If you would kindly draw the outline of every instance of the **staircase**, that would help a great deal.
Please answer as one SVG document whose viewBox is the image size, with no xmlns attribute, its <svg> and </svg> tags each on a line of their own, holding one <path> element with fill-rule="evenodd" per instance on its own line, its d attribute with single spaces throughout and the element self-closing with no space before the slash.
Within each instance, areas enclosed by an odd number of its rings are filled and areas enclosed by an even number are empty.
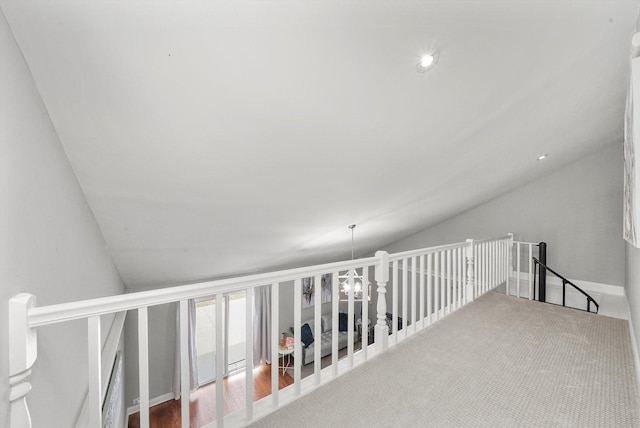
<svg viewBox="0 0 640 428">
<path fill-rule="evenodd" d="M 629 316 L 626 299 L 623 288 L 609 285 L 567 278 L 548 266 L 542 258 L 546 259 L 546 243 L 514 241 L 512 262 L 512 271 L 510 275 L 509 290 L 504 286 L 499 286 L 496 290 L 510 295 L 567 307 L 620 319 L 628 320 Z M 544 292 L 540 293 L 541 283 L 544 287 Z"/>
</svg>

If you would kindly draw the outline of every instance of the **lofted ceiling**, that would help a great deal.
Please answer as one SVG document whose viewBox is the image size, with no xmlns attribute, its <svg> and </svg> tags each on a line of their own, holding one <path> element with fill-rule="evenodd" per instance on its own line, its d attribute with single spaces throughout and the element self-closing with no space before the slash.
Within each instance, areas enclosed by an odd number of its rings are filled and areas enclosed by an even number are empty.
<svg viewBox="0 0 640 428">
<path fill-rule="evenodd" d="M 139 288 L 350 258 L 350 223 L 356 223 L 356 257 L 482 203 L 597 150 L 622 141 L 630 41 L 638 14 L 639 1 L 210 1 L 0 0 L 57 132 L 121 274 L 128 287 Z M 422 74 L 415 69 L 421 54 L 430 48 L 439 51 L 436 67 Z M 551 154 L 543 163 L 535 160 L 542 152 Z"/>
</svg>

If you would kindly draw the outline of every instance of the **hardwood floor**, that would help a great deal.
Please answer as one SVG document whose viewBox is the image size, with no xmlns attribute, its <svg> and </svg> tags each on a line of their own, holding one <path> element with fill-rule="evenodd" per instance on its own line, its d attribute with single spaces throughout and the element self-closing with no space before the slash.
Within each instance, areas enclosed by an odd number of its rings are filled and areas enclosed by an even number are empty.
<svg viewBox="0 0 640 428">
<path fill-rule="evenodd" d="M 216 406 L 215 395 L 215 382 L 199 388 L 190 395 L 190 424 L 191 428 L 201 427 L 215 420 L 215 410 Z M 150 427 L 157 428 L 169 428 L 180 427 L 180 418 L 181 400 L 171 400 L 152 407 L 149 412 Z M 243 372 L 224 379 L 223 383 L 224 389 L 224 411 L 225 415 L 244 407 L 245 403 L 245 374 Z M 254 371 L 254 402 L 271 394 L 271 365 L 265 364 Z M 287 373 L 283 374 L 279 370 L 279 390 L 293 383 L 293 378 Z M 139 412 L 130 415 L 128 424 L 129 428 L 139 428 Z"/>
</svg>

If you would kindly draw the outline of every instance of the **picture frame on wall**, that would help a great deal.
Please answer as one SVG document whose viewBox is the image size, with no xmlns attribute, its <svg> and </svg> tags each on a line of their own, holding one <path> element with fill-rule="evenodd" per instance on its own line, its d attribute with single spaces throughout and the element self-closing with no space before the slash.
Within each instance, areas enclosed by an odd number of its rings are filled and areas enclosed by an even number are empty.
<svg viewBox="0 0 640 428">
<path fill-rule="evenodd" d="M 331 302 L 332 292 L 332 274 L 323 274 L 321 277 L 321 291 L 322 295 L 321 300 L 322 304 Z"/>
<path fill-rule="evenodd" d="M 627 96 L 627 102 L 624 120 L 624 182 L 623 205 L 623 238 L 636 248 L 640 248 L 640 244 L 637 234 L 637 229 L 640 222 L 640 211 L 638 195 L 638 179 L 640 179 L 636 167 L 640 161 L 637 150 L 640 137 L 639 128 L 634 126 L 636 121 L 640 122 L 640 108 L 634 105 L 640 101 L 640 57 L 631 60 L 632 72 L 629 89 Z"/>
<path fill-rule="evenodd" d="M 308 308 L 314 306 L 314 296 L 315 286 L 313 277 L 308 277 L 306 278 L 302 278 L 302 308 Z"/>
<path fill-rule="evenodd" d="M 308 277 L 306 278 L 302 278 L 302 309 L 312 307 L 315 305 L 315 277 Z M 332 274 L 323 274 L 321 277 L 321 284 L 320 288 L 321 296 L 321 302 L 322 304 L 331 302 L 332 294 Z"/>
</svg>

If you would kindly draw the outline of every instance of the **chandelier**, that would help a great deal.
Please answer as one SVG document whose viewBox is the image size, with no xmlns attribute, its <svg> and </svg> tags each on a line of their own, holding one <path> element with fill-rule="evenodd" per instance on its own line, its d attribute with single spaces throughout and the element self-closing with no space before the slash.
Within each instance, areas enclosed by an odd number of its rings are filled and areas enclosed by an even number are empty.
<svg viewBox="0 0 640 428">
<path fill-rule="evenodd" d="M 348 300 L 349 297 L 353 292 L 354 300 L 362 301 L 363 297 L 363 285 L 364 281 L 363 276 L 360 275 L 355 268 L 339 276 L 340 290 L 347 298 L 341 300 Z M 351 230 L 352 240 L 351 238 L 352 262 L 354 259 L 354 230 L 357 225 L 353 224 L 347 227 Z M 368 287 L 367 300 L 370 301 L 371 297 L 371 285 L 369 282 Z M 350 278 L 352 275 L 353 279 L 353 290 L 352 290 Z"/>
</svg>

